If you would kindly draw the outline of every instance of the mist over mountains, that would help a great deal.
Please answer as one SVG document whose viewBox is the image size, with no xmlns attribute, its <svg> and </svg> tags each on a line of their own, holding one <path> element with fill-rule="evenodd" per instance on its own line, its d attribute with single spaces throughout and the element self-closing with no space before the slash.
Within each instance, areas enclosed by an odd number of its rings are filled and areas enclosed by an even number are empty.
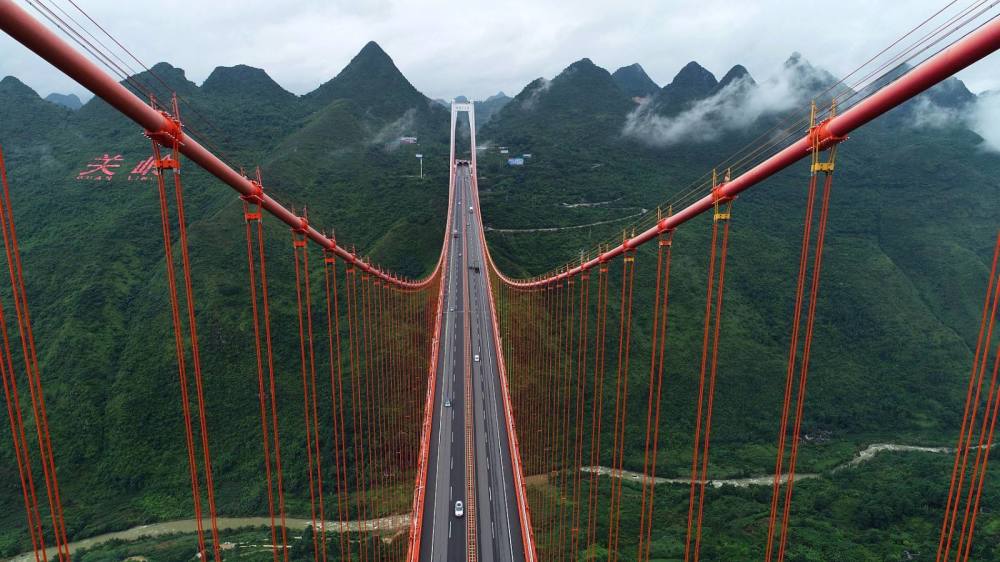
<svg viewBox="0 0 1000 562">
<path fill-rule="evenodd" d="M 620 91 L 638 105 L 625 117 L 620 135 L 654 146 L 666 147 L 684 142 L 709 142 L 730 131 L 747 129 L 762 119 L 806 106 L 817 93 L 836 84 L 836 78 L 827 71 L 814 67 L 798 53 L 793 53 L 780 68 L 758 82 L 743 65 L 736 64 L 719 79 L 695 61 L 684 66 L 670 82 L 661 87 L 650 78 L 638 62 L 619 68 L 609 76 Z M 334 99 L 354 99 L 353 89 L 398 91 L 401 95 L 398 101 L 370 111 L 375 115 L 399 114 L 432 101 L 445 108 L 449 102 L 441 99 L 429 100 L 421 94 L 403 77 L 376 43 L 369 42 L 337 78 L 300 97 L 303 104 L 317 106 Z M 1000 111 L 1000 103 L 990 91 L 978 96 L 969 91 L 961 81 L 953 78 L 939 85 L 923 96 L 914 109 L 913 122 L 915 126 L 943 126 L 959 122 L 984 136 L 984 148 L 1000 151 L 1000 145 L 991 134 L 1000 124 L 994 116 Z M 200 87 L 203 92 L 220 96 L 291 100 L 299 97 L 285 90 L 262 70 L 243 65 L 216 68 Z M 477 112 L 477 126 L 481 127 L 512 99 L 502 91 L 483 100 L 474 100 Z M 550 85 L 550 79 L 540 77 L 523 88 L 520 103 L 529 110 Z M 72 110 L 80 109 L 83 105 L 77 96 L 52 93 L 45 100 Z M 151 70 L 171 76 L 175 69 L 166 63 L 160 63 Z M 560 76 L 578 71 L 578 62 L 565 69 Z M 195 85 L 187 82 L 180 70 L 185 92 Z M 403 130 L 409 123 L 399 122 L 396 129 Z M 471 101 L 459 94 L 456 101 Z M 908 67 L 901 66 L 896 73 L 905 71 Z M 822 107 L 828 100 L 818 100 Z"/>
</svg>

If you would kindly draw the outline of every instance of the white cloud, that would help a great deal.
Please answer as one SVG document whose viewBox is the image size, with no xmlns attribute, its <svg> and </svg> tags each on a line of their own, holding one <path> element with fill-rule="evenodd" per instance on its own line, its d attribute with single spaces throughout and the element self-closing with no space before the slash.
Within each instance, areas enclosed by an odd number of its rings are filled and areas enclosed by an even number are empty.
<svg viewBox="0 0 1000 562">
<path fill-rule="evenodd" d="M 942 128 L 962 123 L 968 119 L 969 113 L 960 111 L 953 108 L 945 108 L 934 103 L 925 97 L 920 97 L 915 100 L 913 107 L 913 120 L 910 125 L 916 128 Z"/>
<path fill-rule="evenodd" d="M 975 132 L 983 138 L 980 148 L 992 152 L 1000 152 L 1000 90 L 981 93 L 976 100 L 969 105 L 960 109 L 941 106 L 924 97 L 917 98 L 913 105 L 912 119 L 907 125 L 916 128 L 935 128 L 966 127 Z"/>
<path fill-rule="evenodd" d="M 978 99 L 970 115 L 970 127 L 984 139 L 982 148 L 996 152 L 1000 152 L 1000 91 L 993 91 L 982 94 Z"/>
<path fill-rule="evenodd" d="M 817 80 L 825 78 L 821 72 L 800 61 L 795 64 L 782 67 L 782 71 L 776 75 L 755 85 L 746 76 L 731 82 L 714 94 L 697 102 L 677 115 L 665 116 L 657 114 L 650 100 L 644 102 L 628 116 L 622 132 L 624 136 L 637 139 L 655 146 L 666 146 L 682 142 L 705 142 L 714 140 L 728 131 L 745 129 L 763 116 L 788 111 L 803 106 L 813 93 L 812 86 Z"/>
</svg>

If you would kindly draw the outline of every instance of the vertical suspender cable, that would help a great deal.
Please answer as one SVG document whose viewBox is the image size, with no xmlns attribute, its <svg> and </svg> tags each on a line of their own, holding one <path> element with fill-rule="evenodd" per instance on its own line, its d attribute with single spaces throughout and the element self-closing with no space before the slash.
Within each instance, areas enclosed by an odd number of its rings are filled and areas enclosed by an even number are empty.
<svg viewBox="0 0 1000 562">
<path fill-rule="evenodd" d="M 1000 304 L 1000 277 L 997 273 L 1000 254 L 1000 235 L 998 235 L 993 257 L 976 347 L 966 398 L 965 411 L 959 436 L 959 444 L 955 452 L 955 460 L 938 550 L 938 560 L 947 562 L 951 555 L 953 536 L 961 500 L 977 415 L 997 314 L 997 309 Z M 969 529 L 970 505 L 974 505 L 977 511 L 982 482 L 976 482 L 977 478 L 981 479 L 981 459 L 984 447 L 990 447 L 993 442 L 993 427 L 995 420 L 988 422 L 989 417 L 995 418 L 996 396 L 995 387 L 998 365 L 995 364 L 988 391 L 976 455 L 969 481 L 969 487 L 962 527 L 959 534 L 955 560 L 961 560 L 969 556 L 971 544 L 971 533 Z M 989 439 L 983 441 L 989 425 Z M 974 525 L 976 513 L 972 511 L 971 520 Z M 997 361 L 1000 361 L 999 348 Z"/>
<path fill-rule="evenodd" d="M 662 300 L 660 308 L 661 321 L 659 330 L 660 340 L 658 355 L 656 395 L 654 399 L 655 409 L 653 421 L 653 440 L 650 465 L 650 488 L 646 506 L 646 535 L 644 559 L 648 561 L 650 557 L 651 539 L 655 493 L 655 484 L 657 460 L 663 375 L 665 359 L 665 347 L 668 323 L 670 274 L 671 270 L 673 230 L 668 237 L 660 240 L 659 245 L 667 247 L 663 274 L 663 285 Z"/>
<path fill-rule="evenodd" d="M 792 438 L 788 480 L 786 484 L 782 521 L 781 540 L 778 553 L 779 562 L 784 560 L 787 542 L 790 513 L 797 461 L 808 378 L 816 310 L 822 262 L 833 176 L 832 165 L 826 172 L 822 196 L 819 221 L 817 227 L 817 237 L 814 251 L 808 309 L 805 321 L 806 329 L 801 360 L 795 418 Z M 830 151 L 830 164 L 834 161 L 837 148 L 835 145 Z"/>
<path fill-rule="evenodd" d="M 9 185 L 4 171 L 2 186 L 2 208 L 0 208 L 0 224 L 2 228 L 4 244 L 25 368 L 32 404 L 32 410 L 36 427 L 40 459 L 42 466 L 59 560 L 69 562 L 69 550 L 62 505 L 48 422 L 48 418 L 37 355 L 36 346 L 27 298 L 20 252 L 10 200 Z"/>
<path fill-rule="evenodd" d="M 963 415 L 949 488 L 949 492 L 942 524 L 936 558 L 937 562 L 947 561 L 950 555 L 955 523 L 961 497 L 971 441 L 975 423 L 985 371 L 985 365 L 994 327 L 998 304 L 1000 304 L 1000 280 L 997 276 L 998 260 L 1000 256 L 1000 236 L 994 253 L 990 275 L 983 307 L 982 316 L 966 397 Z"/>
<path fill-rule="evenodd" d="M 308 277 L 309 277 L 307 240 L 304 235 L 304 227 L 300 230 L 293 230 L 293 253 L 299 340 L 300 361 L 303 398 L 303 416 L 305 427 L 306 445 L 309 480 L 310 506 L 314 560 L 325 559 L 325 548 L 321 548 L 320 533 L 325 537 L 325 532 L 318 531 L 317 521 L 323 522 L 323 518 L 318 516 L 323 507 L 317 479 L 320 472 L 315 435 L 316 428 L 315 419 L 315 373 Z"/>
<path fill-rule="evenodd" d="M 696 412 L 695 431 L 691 469 L 687 526 L 685 541 L 685 562 L 699 559 L 700 540 L 707 467 L 707 461 L 714 394 L 717 352 L 721 314 L 722 295 L 729 231 L 729 212 L 719 213 L 717 209 L 713 220 L 704 321 L 703 340 Z M 721 250 L 719 246 L 719 222 L 724 222 Z M 718 281 L 716 281 L 716 260 L 718 256 Z M 706 399 L 706 373 L 709 377 Z M 695 506 L 696 496 L 698 508 L 696 513 Z M 713 307 L 715 314 L 713 323 Z"/>
<path fill-rule="evenodd" d="M 640 505 L 640 525 L 637 548 L 637 561 L 642 562 L 645 543 L 646 513 L 646 507 L 648 491 L 652 486 L 649 474 L 649 464 L 652 424 L 653 403 L 655 386 L 656 354 L 658 347 L 658 339 L 661 281 L 664 252 L 662 245 L 658 247 L 654 294 L 653 321 L 651 332 L 651 351 L 650 370 L 647 394 L 647 414 Z"/>
<path fill-rule="evenodd" d="M 722 307 L 730 224 L 728 211 L 716 220 L 724 220 L 723 234 L 719 258 L 718 281 L 716 287 L 716 296 L 712 348 L 710 378 L 708 392 L 702 453 L 701 458 L 700 490 L 694 554 L 695 562 L 699 559 L 704 506 L 710 444 L 712 418 L 717 375 L 719 342 L 720 338 Z"/>
<path fill-rule="evenodd" d="M 257 204 L 259 199 L 243 198 L 243 212 L 246 238 L 250 294 L 256 365 L 258 381 L 258 392 L 261 427 L 261 439 L 264 457 L 267 501 L 271 535 L 271 543 L 274 562 L 279 562 L 279 547 L 275 514 L 272 469 L 272 463 L 269 440 L 268 419 L 264 378 L 263 354 L 261 342 L 260 316 L 258 308 L 257 277 L 253 246 L 253 224 L 259 231 L 262 227 L 260 210 Z M 250 201 L 254 201 L 254 210 L 250 211 Z"/>
<path fill-rule="evenodd" d="M 17 383 L 5 313 L 0 305 L 0 328 L 3 340 L 3 356 L 0 360 L 0 378 L 2 378 L 15 455 L 17 462 L 31 541 L 36 562 L 47 561 L 48 557 L 45 546 L 43 524 L 31 464 L 30 450 L 25 431 Z M 0 149 L 0 178 L 5 195 L 10 191 L 2 149 Z M 13 220 L 13 214 L 9 217 Z"/>
<path fill-rule="evenodd" d="M 565 351 L 566 358 L 565 363 L 562 403 L 563 417 L 561 428 L 560 462 L 558 467 L 560 480 L 559 505 L 559 538 L 558 545 L 560 561 L 565 559 L 566 551 L 572 530 L 567 527 L 567 512 L 570 508 L 567 501 L 568 493 L 568 483 L 572 480 L 572 475 L 568 470 L 568 459 L 571 429 L 570 425 L 573 402 L 573 391 L 575 324 L 577 304 L 577 299 L 574 289 L 576 284 L 574 278 L 570 277 L 567 281 L 568 293 L 567 297 L 568 305 L 567 333 Z M 580 292 L 582 294 L 582 286 Z"/>
<path fill-rule="evenodd" d="M 588 507 L 587 547 L 594 545 L 596 540 L 596 530 L 598 515 L 599 484 L 598 473 L 601 457 L 601 436 L 603 409 L 605 358 L 607 307 L 608 297 L 608 265 L 603 262 L 599 265 L 598 274 L 598 302 L 596 311 L 597 315 L 595 329 L 595 359 L 593 392 L 590 461 L 590 469 Z"/>
<path fill-rule="evenodd" d="M 199 341 L 198 337 L 194 298 L 185 210 L 179 164 L 180 152 L 180 140 L 176 136 L 173 141 L 172 160 L 177 164 L 173 168 L 173 180 L 181 257 L 191 354 L 198 410 L 200 436 L 201 440 L 207 499 L 208 498 L 211 531 L 213 543 L 213 553 L 217 561 L 221 560 L 213 475 L 208 433 L 207 414 L 207 407 L 205 403 Z M 173 101 L 174 116 L 179 116 L 176 97 Z"/>
<path fill-rule="evenodd" d="M 162 159 L 159 146 L 154 140 L 152 144 L 154 156 L 159 171 L 157 175 L 159 202 L 161 214 L 161 225 L 164 243 L 166 269 L 171 309 L 171 316 L 174 334 L 175 351 L 177 360 L 183 416 L 185 427 L 185 439 L 188 457 L 188 464 L 199 549 L 200 559 L 207 559 L 201 508 L 201 490 L 198 473 L 193 433 L 193 425 L 190 409 L 189 386 L 187 375 L 186 356 L 184 349 L 184 337 L 179 308 L 172 237 L 164 175 L 167 162 Z"/>
<path fill-rule="evenodd" d="M 810 243 L 817 182 L 817 174 L 810 174 L 802 237 L 791 334 L 786 372 L 786 379 L 779 431 L 771 500 L 765 558 L 766 562 L 772 562 L 774 539 L 786 445 L 787 428 L 794 385 L 794 378 L 802 309 Z"/>
<path fill-rule="evenodd" d="M 629 365 L 635 264 L 635 250 L 631 249 L 623 254 L 623 264 L 620 319 L 618 367 L 616 379 L 615 433 L 614 438 L 610 503 L 609 512 L 609 540 L 608 544 L 609 558 L 611 562 L 617 561 L 619 554 L 622 482 L 622 476 L 624 457 L 624 447 L 625 425 L 627 410 Z"/>
<path fill-rule="evenodd" d="M 576 385 L 576 403 L 574 429 L 574 442 L 572 506 L 570 558 L 575 559 L 578 554 L 580 535 L 580 517 L 581 487 L 583 459 L 584 415 L 585 397 L 587 385 L 586 375 L 587 349 L 586 342 L 588 333 L 590 277 L 589 272 L 583 272 L 580 277 L 579 332 L 577 347 L 578 351 Z"/>
<path fill-rule="evenodd" d="M 348 557 L 346 524 L 349 518 L 345 509 L 345 498 L 347 494 L 346 473 L 346 448 L 344 433 L 341 351 L 339 305 L 337 282 L 337 266 L 336 255 L 329 251 L 324 252 L 324 273 L 326 304 L 327 338 L 331 386 L 331 419 L 333 430 L 333 444 L 335 477 L 337 486 L 338 532 L 341 559 L 345 561 Z"/>
<path fill-rule="evenodd" d="M 639 536 L 637 558 L 639 562 L 649 559 L 653 518 L 654 485 L 655 484 L 663 371 L 669 298 L 669 286 L 673 231 L 669 231 L 661 235 L 658 244 L 657 277 L 656 284 L 652 333 L 650 374 L 647 405 L 647 420 Z"/>
<path fill-rule="evenodd" d="M 990 417 L 988 437 L 984 441 L 983 437 L 986 427 L 986 416 L 981 430 L 976 463 L 981 464 L 978 471 L 978 483 L 969 483 L 975 487 L 974 500 L 971 487 L 966 510 L 966 517 L 969 521 L 967 531 L 965 521 L 963 521 L 963 534 L 965 538 L 964 548 L 960 540 L 956 558 L 961 557 L 962 562 L 967 562 L 971 554 L 971 547 L 976 521 L 980 508 L 980 502 L 988 467 L 990 452 L 994 443 L 994 435 L 1000 407 L 1000 388 L 996 388 L 996 392 L 991 392 L 993 405 Z M 995 352 L 993 372 L 991 378 L 991 387 L 995 386 L 1000 369 L 1000 344 L 998 344 Z M 995 291 L 994 300 L 1000 300 L 1000 278 L 995 278 L 993 282 Z M 996 247 L 1000 252 L 1000 236 L 999 234 Z M 988 357 L 988 348 L 987 353 L 983 358 L 984 362 Z M 970 503 L 972 505 L 970 514 L 969 507 Z M 974 469 L 973 474 L 977 473 Z"/>
</svg>

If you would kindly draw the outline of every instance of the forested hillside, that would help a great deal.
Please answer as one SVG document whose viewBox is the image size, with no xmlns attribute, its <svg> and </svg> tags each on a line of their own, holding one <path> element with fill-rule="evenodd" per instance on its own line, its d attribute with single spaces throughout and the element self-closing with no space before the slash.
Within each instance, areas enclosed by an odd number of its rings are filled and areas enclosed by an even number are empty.
<svg viewBox="0 0 1000 562">
<path fill-rule="evenodd" d="M 977 98 L 953 78 L 857 132 L 839 148 L 805 410 L 799 471 L 825 473 L 872 442 L 955 445 L 1000 214 L 1000 154 L 973 130 Z M 668 204 L 720 163 L 787 116 L 807 114 L 810 100 L 835 80 L 795 54 L 770 78 L 758 82 L 737 64 L 720 80 L 695 62 L 686 65 L 669 84 L 640 99 L 631 84 L 583 59 L 553 78 L 533 81 L 480 132 L 481 140 L 533 155 L 523 168 L 501 167 L 499 159 L 480 155 L 480 186 L 488 241 L 504 272 L 528 277 L 574 261 L 600 243 L 618 244 L 637 219 L 614 220 Z M 713 479 L 773 474 L 809 164 L 804 162 L 741 195 L 733 206 L 709 477 Z M 792 525 L 795 560 L 898 560 L 905 550 L 923 560 L 932 555 L 948 482 L 949 461 L 912 455 L 888 455 L 850 476 L 803 483 Z M 658 476 L 681 479 L 689 476 L 701 349 L 711 216 L 705 216 L 679 228 L 674 238 Z M 707 512 L 713 520 L 704 553 L 711 560 L 756 559 L 763 555 L 770 486 L 712 491 Z M 648 389 L 655 244 L 638 251 L 624 464 L 627 470 L 642 471 Z M 674 560 L 682 556 L 687 496 L 669 489 L 661 501 L 658 491 L 654 558 Z M 631 541 L 638 523 L 638 484 L 630 485 L 623 532 Z M 618 357 L 617 296 L 610 303 L 615 330 L 604 359 L 612 374 Z M 977 540 L 983 560 L 995 555 L 990 544 L 997 527 L 992 519 Z M 602 465 L 611 465 L 612 435 L 604 431 Z M 605 404 L 614 404 L 614 376 L 605 379 Z M 620 288 L 620 263 L 611 272 L 611 294 Z M 816 508 L 814 494 L 835 494 Z M 880 493 L 857 491 L 867 485 Z"/>
<path fill-rule="evenodd" d="M 45 100 L 14 77 L 0 81 L 0 141 L 5 152 L 42 363 L 43 376 L 70 539 L 147 522 L 191 516 L 190 498 L 154 175 L 135 170 L 151 153 L 141 130 L 97 98 L 75 111 Z M 183 98 L 181 117 L 237 166 L 261 166 L 266 191 L 301 212 L 307 204 L 310 221 L 383 266 L 414 278 L 425 274 L 438 258 L 447 198 L 448 113 L 413 88 L 378 45 L 370 42 L 340 74 L 302 98 L 284 90 L 262 70 L 243 66 L 217 68 L 200 87 L 186 79 L 184 71 L 162 62 L 150 70 Z M 260 514 L 267 511 L 260 450 L 246 447 L 260 430 L 241 201 L 234 192 L 192 165 L 184 166 L 184 177 L 211 441 L 221 515 Z M 276 357 L 284 402 L 281 421 L 287 440 L 286 464 L 291 515 L 302 514 L 309 508 L 302 434 L 301 388 L 294 377 L 298 368 L 290 231 L 274 220 L 267 229 Z M 10 439 L 0 439 L 0 557 L 27 550 L 22 502 Z M 145 73 L 137 79 L 159 87 L 158 98 L 170 99 L 156 78 Z M 419 179 L 416 152 L 425 153 L 424 178 Z M 417 136 L 417 145 L 399 143 L 402 136 Z M 106 163 L 111 176 L 89 165 Z"/>
<path fill-rule="evenodd" d="M 836 171 L 804 424 L 800 471 L 821 475 L 798 486 L 791 553 L 795 560 L 928 560 L 947 489 L 948 458 L 884 453 L 871 464 L 830 472 L 873 441 L 942 446 L 955 441 L 1000 210 L 1000 155 L 976 131 L 975 108 L 982 100 L 953 80 L 858 131 L 841 146 Z M 7 160 L 71 540 L 151 521 L 191 517 L 154 178 L 133 169 L 150 155 L 149 142 L 137 127 L 95 98 L 76 110 L 43 98 L 12 76 L 0 80 L 0 138 Z M 573 260 L 600 242 L 618 240 L 636 219 L 618 220 L 658 208 L 785 116 L 807 112 L 809 102 L 833 77 L 796 55 L 764 80 L 737 64 L 720 79 L 694 62 L 661 89 L 635 64 L 612 73 L 583 58 L 555 77 L 535 79 L 515 97 L 489 99 L 491 117 L 480 130 L 479 184 L 488 243 L 502 270 L 514 276 L 536 275 Z M 261 166 L 266 189 L 285 204 L 307 209 L 311 221 L 390 269 L 416 278 L 437 260 L 446 211 L 448 110 L 416 90 L 375 43 L 368 43 L 341 73 L 304 97 L 288 93 L 258 68 L 219 67 L 199 86 L 164 62 L 151 70 L 198 109 L 181 106 L 182 117 L 240 166 Z M 734 203 L 710 469 L 713 478 L 768 475 L 773 469 L 808 169 L 805 162 L 743 195 Z M 233 192 L 190 165 L 184 175 L 220 515 L 262 515 L 267 509 L 258 451 L 249 446 L 259 427 L 240 202 Z M 675 234 L 659 476 L 684 477 L 690 462 L 710 219 L 702 217 Z M 706 509 L 705 560 L 759 559 L 770 488 L 713 488 Z M 625 467 L 641 471 L 648 385 L 651 302 L 655 255 L 645 247 L 638 257 Z M 268 231 L 279 370 L 289 379 L 281 389 L 288 404 L 297 404 L 295 319 L 292 312 L 291 239 L 286 227 L 272 222 Z M 11 442 L 0 441 L 0 557 L 28 550 Z M 675 560 L 687 488 L 658 491 L 654 559 Z M 281 421 L 287 427 L 290 512 L 302 516 L 308 508 L 300 411 L 290 406 Z M 977 533 L 977 558 L 995 558 L 1000 519 L 985 512 Z M 638 488 L 627 485 L 623 526 L 636 526 Z M 507 166 L 507 156 L 530 154 L 522 167 Z M 424 179 L 417 178 L 417 152 L 424 153 Z M 90 164 L 117 164 L 108 177 Z M 984 505 L 999 501 L 992 481 Z M 624 533 L 623 548 L 634 550 L 633 533 Z"/>
</svg>

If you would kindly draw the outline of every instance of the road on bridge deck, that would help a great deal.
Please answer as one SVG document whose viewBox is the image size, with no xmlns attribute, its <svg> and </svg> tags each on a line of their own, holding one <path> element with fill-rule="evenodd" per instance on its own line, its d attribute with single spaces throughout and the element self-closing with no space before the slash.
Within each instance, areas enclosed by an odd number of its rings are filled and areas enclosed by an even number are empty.
<svg viewBox="0 0 1000 562">
<path fill-rule="evenodd" d="M 467 457 L 474 465 L 475 515 L 478 559 L 487 562 L 524 560 L 505 416 L 488 294 L 484 254 L 481 246 L 478 213 L 470 212 L 469 207 L 475 204 L 469 166 L 458 166 L 456 173 L 455 208 L 450 210 L 458 237 L 453 239 L 449 250 L 439 368 L 431 439 L 420 560 L 433 562 L 466 560 L 467 554 L 466 517 L 455 517 L 455 502 L 460 500 L 468 507 L 466 471 Z M 471 455 L 466 455 L 465 415 L 467 406 L 471 408 L 474 447 Z M 467 405 L 465 398 L 466 369 L 471 366 L 472 404 Z M 478 354 L 479 361 L 471 360 Z"/>
</svg>

